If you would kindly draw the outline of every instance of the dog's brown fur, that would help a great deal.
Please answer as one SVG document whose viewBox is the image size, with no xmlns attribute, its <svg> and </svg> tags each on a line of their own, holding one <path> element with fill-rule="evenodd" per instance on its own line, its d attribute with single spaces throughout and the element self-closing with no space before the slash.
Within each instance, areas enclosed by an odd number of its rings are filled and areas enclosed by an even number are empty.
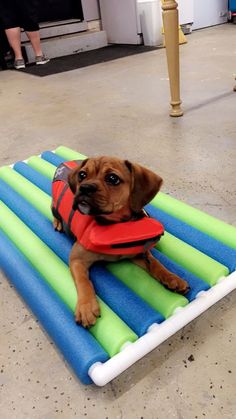
<svg viewBox="0 0 236 419">
<path fill-rule="evenodd" d="M 86 208 L 86 214 L 94 214 L 97 218 L 98 222 L 118 222 L 131 220 L 136 218 L 146 204 L 152 200 L 159 190 L 162 184 L 162 179 L 157 175 L 151 171 L 139 165 L 115 158 L 108 157 L 89 158 L 82 162 L 80 166 L 72 171 L 69 176 L 69 184 L 71 189 L 75 195 L 78 205 L 82 212 L 85 204 Z M 70 256 L 70 268 L 76 287 L 78 295 L 78 299 L 75 312 L 75 320 L 86 328 L 95 324 L 96 320 L 100 313 L 99 305 L 97 301 L 94 289 L 89 277 L 89 269 L 92 264 L 100 260 L 111 261 L 116 261 L 128 257 L 121 255 L 117 256 L 113 255 L 97 254 L 87 250 L 79 243 L 75 241 Z M 145 258 L 139 255 L 131 256 L 133 262 L 150 273 L 154 278 L 170 289 L 177 292 L 184 293 L 188 290 L 188 283 L 170 272 L 147 251 L 145 255 Z M 114 185 L 109 181 L 110 175 L 118 177 L 119 183 Z M 59 232 L 62 228 L 60 221 L 54 218 L 54 226 Z M 85 193 L 87 186 L 89 190 Z M 89 189 L 92 184 L 92 190 Z"/>
</svg>

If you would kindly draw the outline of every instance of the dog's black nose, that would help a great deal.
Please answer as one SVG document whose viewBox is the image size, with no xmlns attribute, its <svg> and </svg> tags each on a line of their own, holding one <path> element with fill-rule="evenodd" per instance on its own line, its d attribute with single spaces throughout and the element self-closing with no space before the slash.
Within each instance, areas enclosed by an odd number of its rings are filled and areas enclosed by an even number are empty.
<svg viewBox="0 0 236 419">
<path fill-rule="evenodd" d="M 97 191 L 97 187 L 96 184 L 92 183 L 85 183 L 81 185 L 79 190 L 81 194 L 88 195 L 89 195 L 96 192 Z"/>
</svg>

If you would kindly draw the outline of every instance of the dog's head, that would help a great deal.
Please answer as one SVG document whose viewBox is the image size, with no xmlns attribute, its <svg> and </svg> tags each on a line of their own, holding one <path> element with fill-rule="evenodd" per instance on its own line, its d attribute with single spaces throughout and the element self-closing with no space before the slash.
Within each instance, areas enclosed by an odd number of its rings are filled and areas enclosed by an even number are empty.
<svg viewBox="0 0 236 419">
<path fill-rule="evenodd" d="M 118 221 L 131 218 L 134 213 L 139 213 L 146 204 L 156 195 L 160 188 L 163 180 L 157 175 L 151 171 L 137 164 L 134 164 L 126 160 L 122 160 L 117 158 L 102 156 L 104 157 L 91 158 L 84 160 L 79 166 L 70 173 L 68 179 L 70 187 L 75 196 L 74 201 L 73 208 L 79 210 L 82 214 L 100 216 L 111 221 Z"/>
</svg>

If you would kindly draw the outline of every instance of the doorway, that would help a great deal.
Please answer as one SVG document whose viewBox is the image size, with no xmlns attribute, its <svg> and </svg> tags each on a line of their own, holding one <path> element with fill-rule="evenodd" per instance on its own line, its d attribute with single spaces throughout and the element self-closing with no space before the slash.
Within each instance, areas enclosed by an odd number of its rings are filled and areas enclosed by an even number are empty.
<svg viewBox="0 0 236 419">
<path fill-rule="evenodd" d="M 39 22 L 45 22 L 59 20 L 77 19 L 84 20 L 82 7 L 81 0 L 40 0 L 39 13 Z"/>
</svg>

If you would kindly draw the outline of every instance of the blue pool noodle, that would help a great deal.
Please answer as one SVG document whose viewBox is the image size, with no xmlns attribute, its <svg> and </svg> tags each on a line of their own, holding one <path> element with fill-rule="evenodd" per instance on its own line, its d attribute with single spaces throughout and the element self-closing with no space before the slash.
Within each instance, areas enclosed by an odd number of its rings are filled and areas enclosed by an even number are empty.
<svg viewBox="0 0 236 419">
<path fill-rule="evenodd" d="M 97 293 L 111 308 L 121 318 L 131 327 L 138 336 L 144 335 L 151 324 L 162 322 L 164 319 L 162 315 L 151 307 L 137 295 L 116 278 L 103 267 L 101 266 L 92 268 L 90 277 Z M 69 255 L 71 250 L 72 242 L 66 235 L 55 232 L 50 221 L 42 215 L 30 204 L 22 197 L 5 183 L 4 181 L 0 180 L 0 198 L 27 226 L 67 264 L 69 260 Z"/>
<path fill-rule="evenodd" d="M 54 166 L 58 166 L 65 161 L 67 160 L 50 151 L 46 151 L 41 154 L 41 158 L 54 165 Z"/>
<path fill-rule="evenodd" d="M 40 177 L 38 172 L 33 168 L 24 162 L 19 161 L 13 165 L 13 169 L 18 173 L 25 177 L 28 180 L 38 187 L 42 190 L 49 195 L 51 195 L 52 186 L 52 182 L 46 177 L 42 173 Z"/>
<path fill-rule="evenodd" d="M 97 294 L 100 294 L 103 299 L 129 326 L 139 337 L 145 334 L 150 326 L 154 323 L 161 323 L 164 319 L 162 315 L 151 307 L 143 300 L 113 275 L 102 266 L 102 264 L 94 264 L 90 270 L 90 276 Z M 118 314 L 117 303 L 119 304 L 119 312 Z"/>
<path fill-rule="evenodd" d="M 84 384 L 88 384 L 92 382 L 88 374 L 89 367 L 96 362 L 104 362 L 109 359 L 108 355 L 88 331 L 75 323 L 73 314 L 65 305 L 56 294 L 46 283 L 40 275 L 34 269 L 20 252 L 0 229 L 0 266 L 6 275 L 30 308 L 59 349 L 70 366 L 72 367 L 76 374 Z"/>
<path fill-rule="evenodd" d="M 165 255 L 156 249 L 152 249 L 151 252 L 155 258 L 161 262 L 169 271 L 174 273 L 180 277 L 181 278 L 187 281 L 190 288 L 190 290 L 184 295 L 190 302 L 196 298 L 197 294 L 201 291 L 206 291 L 211 287 L 207 283 L 190 272 L 170 259 Z"/>
<path fill-rule="evenodd" d="M 180 220 L 179 220 L 163 211 L 151 205 L 147 205 L 146 209 L 150 216 L 154 218 L 159 220 L 164 226 L 166 231 L 172 234 L 176 237 L 182 240 L 217 261 L 228 267 L 229 271 L 231 272 L 235 271 L 236 267 L 236 251 L 226 245 L 202 232 Z"/>
<path fill-rule="evenodd" d="M 57 241 L 58 252 L 58 256 L 64 259 L 68 260 L 71 248 L 72 242 L 68 237 L 62 234 L 55 232 L 50 221 L 32 206 L 20 195 L 15 191 L 0 178 L 0 198 L 26 225 L 36 234 L 41 238 L 45 237 L 47 241 L 47 245 L 52 249 Z"/>
</svg>

